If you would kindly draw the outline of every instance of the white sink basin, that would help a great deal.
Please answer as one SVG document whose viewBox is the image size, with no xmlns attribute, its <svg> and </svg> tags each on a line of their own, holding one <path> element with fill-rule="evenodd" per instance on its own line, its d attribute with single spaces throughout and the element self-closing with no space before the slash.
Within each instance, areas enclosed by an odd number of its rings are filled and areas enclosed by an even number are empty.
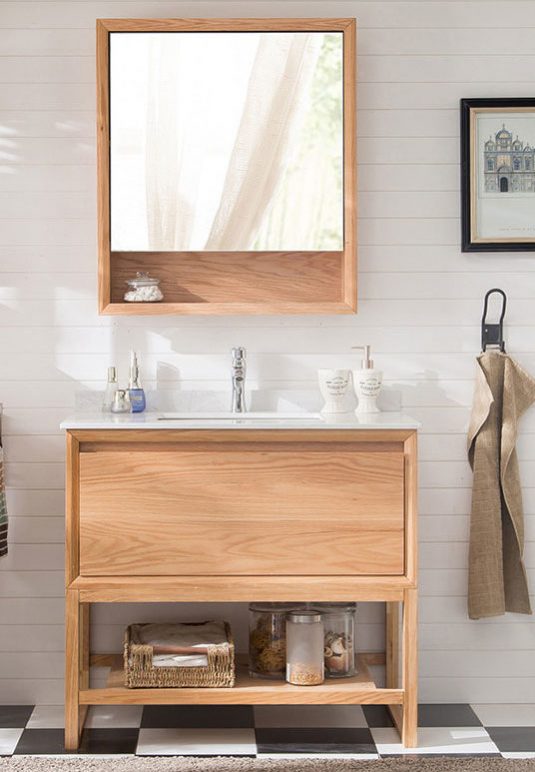
<svg viewBox="0 0 535 772">
<path fill-rule="evenodd" d="M 255 422 L 300 421 L 319 421 L 323 420 L 321 414 L 315 413 L 298 412 L 294 413 L 261 411 L 254 411 L 243 413 L 234 413 L 230 412 L 211 412 L 165 413 L 158 417 L 158 420 L 165 421 L 192 421 L 222 422 L 248 421 Z"/>
</svg>

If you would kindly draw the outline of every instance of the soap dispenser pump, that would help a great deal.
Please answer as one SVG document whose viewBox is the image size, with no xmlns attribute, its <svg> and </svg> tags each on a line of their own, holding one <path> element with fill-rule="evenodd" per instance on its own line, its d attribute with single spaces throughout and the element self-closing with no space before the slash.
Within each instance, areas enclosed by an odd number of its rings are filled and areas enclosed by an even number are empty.
<svg viewBox="0 0 535 772">
<path fill-rule="evenodd" d="M 355 413 L 358 415 L 381 412 L 377 405 L 377 398 L 381 389 L 383 373 L 375 369 L 373 360 L 370 357 L 370 345 L 363 346 L 355 346 L 353 349 L 364 351 L 364 357 L 361 363 L 361 369 L 357 370 L 353 370 L 353 381 L 358 403 Z"/>
</svg>

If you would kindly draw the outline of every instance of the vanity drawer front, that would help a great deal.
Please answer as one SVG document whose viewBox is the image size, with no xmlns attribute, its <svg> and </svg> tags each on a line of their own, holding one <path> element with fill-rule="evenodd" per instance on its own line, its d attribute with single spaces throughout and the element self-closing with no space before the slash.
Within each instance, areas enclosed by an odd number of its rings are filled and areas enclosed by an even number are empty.
<svg viewBox="0 0 535 772">
<path fill-rule="evenodd" d="M 298 450 L 266 442 L 260 449 L 252 445 L 239 449 L 229 446 L 205 450 L 186 449 L 110 450 L 82 453 L 80 457 L 80 573 L 87 576 L 122 575 L 398 575 L 404 572 L 404 526 L 403 453 L 348 449 L 347 444 L 337 449 L 300 444 Z"/>
</svg>

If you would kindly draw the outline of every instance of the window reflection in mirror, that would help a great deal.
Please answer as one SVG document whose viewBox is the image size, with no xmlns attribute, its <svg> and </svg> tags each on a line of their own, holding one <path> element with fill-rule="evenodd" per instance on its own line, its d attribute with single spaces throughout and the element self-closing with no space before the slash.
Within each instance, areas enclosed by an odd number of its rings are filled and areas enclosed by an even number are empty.
<svg viewBox="0 0 535 772">
<path fill-rule="evenodd" d="M 113 251 L 265 251 L 343 250 L 343 32 L 182 32 L 146 33 L 114 32 L 110 34 L 110 121 L 111 247 Z"/>
</svg>

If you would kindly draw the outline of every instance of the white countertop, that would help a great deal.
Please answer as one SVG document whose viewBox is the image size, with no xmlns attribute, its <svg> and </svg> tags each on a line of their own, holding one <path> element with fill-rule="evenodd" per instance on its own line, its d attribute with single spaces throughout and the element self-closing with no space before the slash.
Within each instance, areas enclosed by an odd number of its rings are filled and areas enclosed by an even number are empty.
<svg viewBox="0 0 535 772">
<path fill-rule="evenodd" d="M 216 414 L 208 414 L 204 417 L 198 413 L 188 415 L 181 412 L 179 420 L 162 418 L 165 414 L 149 411 L 140 414 L 82 413 L 72 416 L 61 422 L 60 427 L 65 430 L 74 429 L 82 430 L 87 429 L 102 430 L 107 429 L 152 429 L 165 430 L 196 429 L 264 429 L 269 430 L 292 429 L 349 429 L 353 430 L 380 429 L 418 429 L 420 425 L 418 421 L 400 412 L 383 412 L 358 416 L 353 413 L 315 417 L 321 415 L 303 413 L 302 417 L 295 414 L 290 418 L 283 413 L 273 414 L 268 418 L 259 417 L 244 419 L 238 415 L 234 418 L 218 418 Z"/>
</svg>

